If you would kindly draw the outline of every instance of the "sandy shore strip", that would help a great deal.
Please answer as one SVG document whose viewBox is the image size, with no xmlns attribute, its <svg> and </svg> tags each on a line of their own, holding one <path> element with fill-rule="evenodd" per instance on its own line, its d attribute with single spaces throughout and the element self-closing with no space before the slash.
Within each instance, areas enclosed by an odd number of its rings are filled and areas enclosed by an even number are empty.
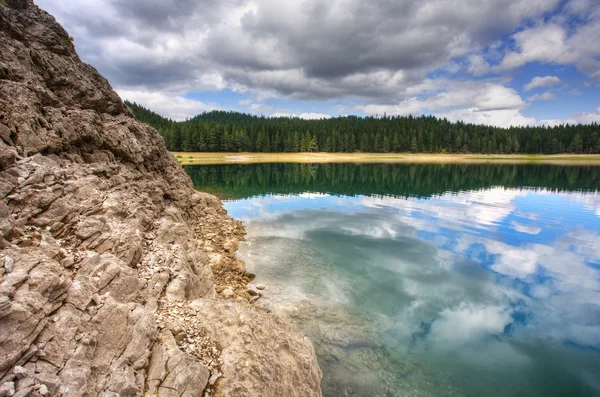
<svg viewBox="0 0 600 397">
<path fill-rule="evenodd" d="M 539 155 L 499 154 L 439 154 L 387 153 L 327 153 L 323 152 L 311 153 L 235 153 L 219 152 L 215 153 L 203 152 L 172 152 L 181 165 L 236 164 L 267 163 L 466 163 L 481 164 L 486 163 L 509 164 L 546 164 L 569 165 L 585 165 L 600 166 L 600 155 L 594 154 L 577 155 L 573 154 Z"/>
</svg>

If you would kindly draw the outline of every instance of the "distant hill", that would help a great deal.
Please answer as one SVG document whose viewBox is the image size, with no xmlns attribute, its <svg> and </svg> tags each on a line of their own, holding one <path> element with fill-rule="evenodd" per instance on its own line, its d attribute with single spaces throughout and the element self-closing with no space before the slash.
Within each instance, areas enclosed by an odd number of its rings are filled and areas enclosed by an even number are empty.
<svg viewBox="0 0 600 397">
<path fill-rule="evenodd" d="M 348 116 L 318 120 L 306 120 L 298 118 L 258 116 L 228 111 L 213 111 L 203 113 L 183 122 L 178 122 L 165 118 L 138 104 L 125 101 L 137 119 L 154 127 L 163 137 L 169 150 L 193 152 L 302 152 L 320 151 L 329 152 L 409 152 L 432 153 L 480 153 L 507 154 L 516 153 L 539 154 L 574 153 L 600 153 L 600 128 L 596 122 L 590 125 L 569 125 L 502 128 L 454 122 L 432 116 L 409 117 L 366 117 Z"/>
</svg>

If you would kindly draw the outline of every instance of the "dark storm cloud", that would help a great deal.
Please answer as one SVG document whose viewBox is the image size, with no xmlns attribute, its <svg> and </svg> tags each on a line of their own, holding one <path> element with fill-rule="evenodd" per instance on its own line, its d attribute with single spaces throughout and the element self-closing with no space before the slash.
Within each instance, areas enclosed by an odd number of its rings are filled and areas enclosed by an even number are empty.
<svg viewBox="0 0 600 397">
<path fill-rule="evenodd" d="M 130 61 L 117 64 L 108 64 L 104 65 L 108 78 L 112 81 L 118 81 L 120 85 L 127 86 L 139 86 L 141 82 L 143 86 L 148 86 L 166 89 L 173 84 L 180 84 L 186 81 L 192 81 L 195 77 L 195 73 L 192 65 L 186 62 L 182 62 L 172 61 L 165 64 L 157 64 L 141 61 Z"/>
<path fill-rule="evenodd" d="M 161 0 L 129 1 L 113 0 L 108 3 L 116 10 L 118 14 L 129 20 L 134 20 L 136 24 L 145 25 L 153 29 L 157 29 L 165 28 L 170 30 L 179 26 L 182 21 L 194 14 L 189 11 L 195 9 L 198 2 L 194 0 L 185 0 L 167 1 Z M 209 1 L 199 3 L 206 7 L 207 5 L 214 6 Z"/>
<path fill-rule="evenodd" d="M 178 31 L 186 28 L 190 22 L 198 24 L 206 24 L 219 23 L 223 14 L 230 9 L 239 5 L 242 1 L 228 0 L 130 0 L 126 1 L 120 0 L 111 0 L 109 5 L 116 10 L 117 14 L 139 26 L 145 26 L 146 28 L 158 31 L 164 30 L 171 31 Z"/>
<path fill-rule="evenodd" d="M 307 76 L 327 79 L 346 76 L 356 73 L 383 69 L 392 70 L 412 69 L 439 62 L 447 58 L 446 41 L 441 39 L 439 27 L 413 35 L 409 30 L 409 22 L 417 11 L 416 2 L 394 2 L 368 3 L 360 1 L 346 1 L 342 9 L 331 8 L 328 3 L 319 1 L 312 3 L 303 3 L 306 8 L 300 7 L 285 11 L 280 9 L 284 16 L 276 12 L 259 9 L 255 15 L 242 20 L 242 34 L 251 38 L 256 42 L 265 42 L 275 37 L 275 45 L 286 58 L 284 63 L 289 66 L 302 67 Z M 244 61 L 239 52 L 226 60 L 234 64 L 239 60 Z M 218 57 L 218 46 L 210 46 L 211 53 Z M 230 35 L 228 40 L 240 40 Z"/>
<path fill-rule="evenodd" d="M 209 54 L 217 59 L 221 58 L 230 65 L 254 68 L 253 58 L 247 55 L 253 52 L 252 43 L 268 44 L 281 56 L 280 63 L 286 67 L 302 67 L 307 76 L 329 78 L 376 70 L 432 69 L 448 61 L 450 57 L 464 54 L 473 49 L 473 43 L 498 39 L 500 33 L 514 29 L 525 19 L 551 8 L 556 1 L 531 1 L 528 6 L 522 5 L 523 1 L 509 0 L 467 1 L 460 2 L 450 1 L 394 1 L 366 2 L 358 0 L 334 1 L 326 2 L 318 0 L 299 3 L 260 2 L 255 12 L 246 14 L 242 19 L 241 29 L 219 36 L 209 46 Z M 222 53 L 223 44 L 237 48 L 235 52 Z M 485 26 L 492 26 L 488 32 Z"/>
<path fill-rule="evenodd" d="M 426 73 L 497 39 L 529 19 L 537 18 L 553 8 L 559 0 L 447 0 L 409 1 L 387 0 L 368 2 L 357 0 L 312 0 L 294 1 L 256 0 L 185 0 L 117 1 L 82 0 L 75 3 L 64 0 L 41 0 L 37 3 L 55 15 L 76 38 L 76 45 L 84 60 L 91 62 L 117 86 L 143 88 L 151 91 L 171 87 L 185 87 L 189 90 L 210 88 L 209 75 L 219 74 L 230 87 L 243 87 L 301 99 L 332 99 L 345 97 L 384 98 L 401 98 L 410 87 L 423 81 Z"/>
</svg>

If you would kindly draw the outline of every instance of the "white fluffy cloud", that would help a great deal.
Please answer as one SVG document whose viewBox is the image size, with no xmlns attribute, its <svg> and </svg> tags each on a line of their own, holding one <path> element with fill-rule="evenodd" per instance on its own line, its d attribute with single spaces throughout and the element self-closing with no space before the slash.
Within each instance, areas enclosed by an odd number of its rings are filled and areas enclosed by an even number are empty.
<svg viewBox="0 0 600 397">
<path fill-rule="evenodd" d="M 600 107 L 599 107 L 597 108 L 596 108 L 595 112 L 586 112 L 576 115 L 574 119 L 575 123 L 587 124 L 594 123 L 600 123 Z"/>
<path fill-rule="evenodd" d="M 567 39 L 565 30 L 560 26 L 556 24 L 548 24 L 534 27 L 517 33 L 513 36 L 518 51 L 508 52 L 499 67 L 502 69 L 509 69 L 517 67 L 533 61 L 539 61 L 551 63 L 568 63 L 576 60 L 576 55 L 566 44 Z"/>
<path fill-rule="evenodd" d="M 586 22 L 571 27 L 565 20 L 566 16 L 554 18 L 546 23 L 540 23 L 532 27 L 521 31 L 513 35 L 516 49 L 506 54 L 497 69 L 504 70 L 515 68 L 531 62 L 541 62 L 549 64 L 573 64 L 586 73 L 593 79 L 600 77 L 600 63 L 597 58 L 600 54 L 600 8 L 599 3 L 587 3 L 586 13 L 581 13 L 581 1 L 572 1 L 567 4 L 565 11 L 575 13 L 577 18 Z"/>
<path fill-rule="evenodd" d="M 583 124 L 600 123 L 600 106 L 593 112 L 584 112 L 577 114 L 570 118 L 566 119 L 551 119 L 541 120 L 540 123 L 545 125 L 554 126 L 567 123 L 572 124 Z"/>
<path fill-rule="evenodd" d="M 477 76 L 487 73 L 490 69 L 490 65 L 481 55 L 475 54 L 468 58 L 469 62 L 468 71 L 474 75 Z"/>
<path fill-rule="evenodd" d="M 469 123 L 494 125 L 502 127 L 528 125 L 534 125 L 538 122 L 533 118 L 524 117 L 519 111 L 527 105 L 515 90 L 497 83 L 473 82 L 447 82 L 441 83 L 439 88 L 445 90 L 435 95 L 421 99 L 414 97 L 393 105 L 373 104 L 355 108 L 368 115 L 398 115 L 419 114 L 425 111 L 432 113 L 439 117 L 444 117 L 452 121 L 462 120 Z"/>
<path fill-rule="evenodd" d="M 469 108 L 465 109 L 461 109 L 440 113 L 434 114 L 439 117 L 446 118 L 451 121 L 459 121 L 461 120 L 467 123 L 486 125 L 492 125 L 501 127 L 520 126 L 534 125 L 538 124 L 537 119 L 530 117 L 526 117 L 521 114 L 519 110 L 510 109 L 506 110 L 483 110 L 476 108 Z"/>
<path fill-rule="evenodd" d="M 535 88 L 540 87 L 550 87 L 556 85 L 560 83 L 560 79 L 555 76 L 547 76 L 541 77 L 537 76 L 539 77 L 535 77 L 524 87 L 525 91 L 529 91 Z"/>
</svg>

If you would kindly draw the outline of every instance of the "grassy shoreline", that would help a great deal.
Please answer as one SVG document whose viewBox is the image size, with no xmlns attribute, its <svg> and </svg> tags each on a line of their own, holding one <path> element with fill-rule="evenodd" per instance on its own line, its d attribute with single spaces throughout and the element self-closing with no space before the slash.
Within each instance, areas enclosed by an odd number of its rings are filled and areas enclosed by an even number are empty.
<svg viewBox="0 0 600 397">
<path fill-rule="evenodd" d="M 265 163 L 461 163 L 470 164 L 492 163 L 505 164 L 531 164 L 584 165 L 600 166 L 600 155 L 574 155 L 568 154 L 546 155 L 514 155 L 500 154 L 496 155 L 474 154 L 423 154 L 401 153 L 326 153 L 322 152 L 314 153 L 228 153 L 220 152 L 216 153 L 198 152 L 171 152 L 182 165 L 238 164 Z"/>
</svg>

